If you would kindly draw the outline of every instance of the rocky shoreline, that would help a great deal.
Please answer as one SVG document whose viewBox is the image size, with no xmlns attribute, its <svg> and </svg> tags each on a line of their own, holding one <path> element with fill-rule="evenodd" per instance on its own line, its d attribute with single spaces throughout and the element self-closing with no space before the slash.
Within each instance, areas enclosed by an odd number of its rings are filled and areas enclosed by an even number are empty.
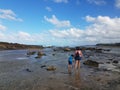
<svg viewBox="0 0 120 90">
<path fill-rule="evenodd" d="M 68 73 L 67 64 L 68 64 L 67 60 L 69 55 L 74 53 L 75 48 L 71 47 L 44 47 L 36 49 L 37 48 L 31 49 L 33 48 L 25 49 L 21 48 L 19 49 L 18 50 L 16 46 L 16 49 L 6 50 L 7 49 L 0 51 L 0 90 L 57 90 L 107 90 L 120 90 L 120 48 L 116 47 L 110 47 L 98 46 L 90 47 L 86 46 L 88 47 L 80 47 L 82 51 L 84 56 L 81 62 L 81 66 L 80 70 L 75 71 L 73 66 L 72 73 L 70 74 Z"/>
</svg>

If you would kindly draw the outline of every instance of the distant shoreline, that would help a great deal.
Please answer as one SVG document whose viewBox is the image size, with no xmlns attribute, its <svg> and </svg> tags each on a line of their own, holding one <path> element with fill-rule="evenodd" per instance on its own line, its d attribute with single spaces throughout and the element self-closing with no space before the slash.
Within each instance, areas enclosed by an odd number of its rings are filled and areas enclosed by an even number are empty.
<svg viewBox="0 0 120 90">
<path fill-rule="evenodd" d="M 25 49 L 40 49 L 45 48 L 41 45 L 29 45 L 16 43 L 12 43 L 4 42 L 0 42 L 0 50 L 12 50 Z"/>
<path fill-rule="evenodd" d="M 96 44 L 96 46 L 109 46 L 120 47 L 120 43 L 99 43 L 101 44 Z"/>
<path fill-rule="evenodd" d="M 25 49 L 43 49 L 44 47 L 45 46 L 39 45 L 29 45 L 16 43 L 2 42 L 0 42 L 0 50 L 12 50 Z M 120 47 L 120 43 L 100 43 L 93 46 L 107 46 L 116 47 Z M 52 46 L 51 45 L 51 47 L 52 47 Z"/>
</svg>

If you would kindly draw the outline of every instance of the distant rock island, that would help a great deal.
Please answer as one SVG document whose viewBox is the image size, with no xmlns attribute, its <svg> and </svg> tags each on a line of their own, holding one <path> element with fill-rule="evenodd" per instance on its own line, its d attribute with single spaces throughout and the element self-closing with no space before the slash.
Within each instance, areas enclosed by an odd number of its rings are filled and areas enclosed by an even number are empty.
<svg viewBox="0 0 120 90">
<path fill-rule="evenodd" d="M 0 50 L 11 50 L 24 49 L 40 49 L 44 47 L 41 45 L 29 45 L 16 43 L 12 43 L 4 42 L 0 42 Z"/>
</svg>

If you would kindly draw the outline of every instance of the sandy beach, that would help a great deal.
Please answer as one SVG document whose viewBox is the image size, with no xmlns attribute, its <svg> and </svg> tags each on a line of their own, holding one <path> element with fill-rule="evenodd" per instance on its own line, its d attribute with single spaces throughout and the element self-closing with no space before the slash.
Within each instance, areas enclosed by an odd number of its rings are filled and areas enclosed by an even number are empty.
<svg viewBox="0 0 120 90">
<path fill-rule="evenodd" d="M 104 47 L 104 49 L 110 49 L 110 51 L 108 51 L 102 50 L 102 53 L 89 50 L 85 50 L 83 53 L 84 57 L 81 62 L 81 66 L 80 70 L 75 71 L 73 66 L 72 72 L 70 75 L 68 72 L 67 66 L 68 62 L 67 61 L 70 54 L 74 53 L 74 50 L 66 51 L 58 49 L 54 47 L 50 47 L 52 48 L 46 48 L 39 50 L 38 49 L 34 50 L 4 50 L 0 51 L 0 90 L 120 90 L 120 55 L 119 50 L 120 52 L 120 48 L 108 48 Z M 84 65 L 83 62 L 87 60 L 91 60 L 96 61 L 100 64 L 99 65 L 98 67 L 93 67 L 88 65 Z M 38 55 L 37 54 L 38 51 L 45 53 L 46 54 L 39 58 L 34 58 Z M 30 51 L 35 51 L 36 53 L 28 56 L 26 53 Z M 55 68 L 54 70 L 47 70 L 47 68 L 51 67 L 51 66 Z M 113 61 L 117 61 L 117 63 L 115 62 Z"/>
</svg>

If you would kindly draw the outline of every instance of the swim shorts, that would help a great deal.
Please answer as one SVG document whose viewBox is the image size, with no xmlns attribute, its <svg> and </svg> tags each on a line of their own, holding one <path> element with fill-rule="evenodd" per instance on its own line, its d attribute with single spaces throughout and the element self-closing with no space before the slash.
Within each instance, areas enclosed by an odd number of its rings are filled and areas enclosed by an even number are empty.
<svg viewBox="0 0 120 90">
<path fill-rule="evenodd" d="M 68 64 L 71 65 L 72 65 L 72 61 L 68 61 Z"/>
<path fill-rule="evenodd" d="M 75 60 L 81 60 L 83 58 L 81 57 L 75 57 Z"/>
</svg>

